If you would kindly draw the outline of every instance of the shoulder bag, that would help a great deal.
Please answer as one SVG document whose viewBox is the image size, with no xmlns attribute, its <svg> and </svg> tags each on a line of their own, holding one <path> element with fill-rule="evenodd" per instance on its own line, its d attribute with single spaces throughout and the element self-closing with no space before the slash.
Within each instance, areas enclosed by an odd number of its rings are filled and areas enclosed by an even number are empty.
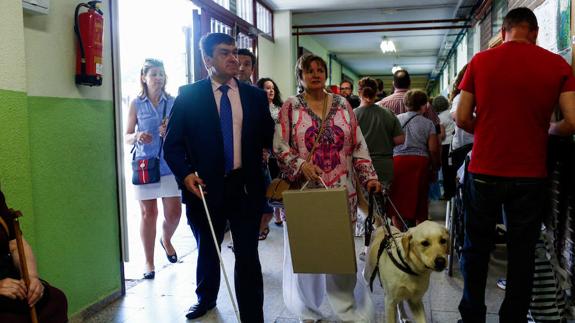
<svg viewBox="0 0 575 323">
<path fill-rule="evenodd" d="M 160 157 L 164 141 L 161 137 L 161 143 L 159 151 L 157 155 L 151 158 L 145 159 L 135 159 L 135 150 L 136 144 L 135 142 L 131 152 L 133 153 L 132 164 L 132 172 L 133 170 L 132 183 L 135 185 L 142 185 L 160 182 L 161 175 L 160 174 Z M 166 101 L 165 99 L 162 120 L 162 123 L 165 118 L 167 106 L 166 105 Z"/>
</svg>

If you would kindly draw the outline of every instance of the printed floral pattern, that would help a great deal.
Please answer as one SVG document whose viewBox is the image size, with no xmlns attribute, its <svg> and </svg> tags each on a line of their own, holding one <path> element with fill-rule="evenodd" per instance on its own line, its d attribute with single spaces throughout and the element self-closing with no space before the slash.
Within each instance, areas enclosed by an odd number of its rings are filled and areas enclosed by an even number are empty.
<svg viewBox="0 0 575 323">
<path fill-rule="evenodd" d="M 330 94 L 328 99 L 329 109 L 326 119 L 326 127 L 318 142 L 318 146 L 312 157 L 312 162 L 323 170 L 322 178 L 328 187 L 346 187 L 348 193 L 350 212 L 353 221 L 356 220 L 357 205 L 356 178 L 353 174 L 357 174 L 360 182 L 364 187 L 368 180 L 377 179 L 376 173 L 370 159 L 368 149 L 351 107 L 343 97 Z M 299 169 L 311 151 L 321 126 L 322 121 L 307 105 L 302 94 L 288 98 L 279 112 L 279 122 L 276 126 L 274 138 L 274 152 L 277 157 L 283 176 L 292 181 L 300 178 Z M 321 187 L 321 183 L 310 183 L 307 187 Z"/>
</svg>

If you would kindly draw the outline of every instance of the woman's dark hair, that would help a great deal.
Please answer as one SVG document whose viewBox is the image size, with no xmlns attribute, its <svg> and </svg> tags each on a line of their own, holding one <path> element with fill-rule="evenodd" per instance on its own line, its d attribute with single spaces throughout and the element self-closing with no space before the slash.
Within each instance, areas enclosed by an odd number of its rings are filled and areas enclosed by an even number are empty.
<svg viewBox="0 0 575 323">
<path fill-rule="evenodd" d="M 264 89 L 264 84 L 268 81 L 272 83 L 274 87 L 274 98 L 272 99 L 272 103 L 277 106 L 281 107 L 283 105 L 283 101 L 281 99 L 281 94 L 279 88 L 275 82 L 270 78 L 260 78 L 256 83 L 257 87 L 261 89 Z"/>
<path fill-rule="evenodd" d="M 372 78 L 368 77 L 363 77 L 365 78 L 360 79 L 358 83 L 358 90 L 360 97 L 364 97 L 368 99 L 373 99 L 376 97 L 378 90 L 378 85 L 377 81 Z"/>
<path fill-rule="evenodd" d="M 448 109 L 449 107 L 449 102 L 444 96 L 440 95 L 433 98 L 431 104 L 436 113 L 440 113 Z"/>
<path fill-rule="evenodd" d="M 295 71 L 296 77 L 298 84 L 298 92 L 301 93 L 305 90 L 304 89 L 302 84 L 303 80 L 303 72 L 309 70 L 312 62 L 316 62 L 324 69 L 326 78 L 327 80 L 327 65 L 325 61 L 320 57 L 316 55 L 310 53 L 306 53 L 299 58 L 296 64 Z"/>
<path fill-rule="evenodd" d="M 454 81 L 452 89 L 449 96 L 449 101 L 453 103 L 454 98 L 460 93 L 459 86 L 465 74 L 465 72 L 467 68 L 467 64 L 463 66 L 463 67 L 459 72 L 456 77 L 455 81 Z"/>
<path fill-rule="evenodd" d="M 382 92 L 384 89 L 384 84 L 383 80 L 378 78 L 379 79 L 375 79 L 376 83 L 377 81 L 378 87 L 378 92 Z"/>
<path fill-rule="evenodd" d="M 141 98 L 144 98 L 148 96 L 148 88 L 146 83 L 141 79 L 146 75 L 150 69 L 155 67 L 160 68 L 165 72 L 164 66 L 162 61 L 157 59 L 151 58 L 146 58 L 140 72 L 140 93 L 137 95 Z M 165 90 L 165 87 L 167 83 L 167 76 L 165 76 L 164 83 L 162 87 L 162 92 L 167 94 Z"/>
<path fill-rule="evenodd" d="M 427 95 L 424 91 L 416 89 L 412 90 L 410 90 L 406 92 L 404 99 L 404 104 L 408 109 L 409 111 L 413 111 L 415 112 L 420 111 L 421 107 L 427 104 L 428 103 L 428 99 Z"/>
<path fill-rule="evenodd" d="M 9 208 L 8 207 L 6 203 L 5 197 L 2 191 L 0 189 L 0 215 L 7 216 L 10 214 Z M 0 227 L 1 229 L 1 225 Z"/>
</svg>

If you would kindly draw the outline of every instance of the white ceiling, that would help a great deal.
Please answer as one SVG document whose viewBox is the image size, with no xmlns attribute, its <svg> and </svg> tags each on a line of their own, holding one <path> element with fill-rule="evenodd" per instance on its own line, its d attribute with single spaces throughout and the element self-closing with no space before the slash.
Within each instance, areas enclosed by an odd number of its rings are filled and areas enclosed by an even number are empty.
<svg viewBox="0 0 575 323">
<path fill-rule="evenodd" d="M 331 53 L 335 55 L 339 61 L 359 75 L 390 75 L 392 66 L 396 64 L 406 68 L 411 74 L 430 75 L 438 63 L 438 55 L 448 41 L 452 42 L 462 28 L 448 29 L 383 32 L 346 33 L 317 35 L 311 35 L 314 39 Z M 403 21 L 466 18 L 471 8 L 479 0 L 320 0 L 316 1 L 304 0 L 267 0 L 266 2 L 275 10 L 293 10 L 292 25 L 302 25 Z M 315 29 L 300 29 L 300 32 L 315 32 L 339 30 L 378 29 L 444 26 L 456 26 L 464 23 L 436 23 L 434 24 L 411 24 L 347 27 L 334 27 Z M 383 55 L 378 47 L 384 35 L 394 41 L 397 51 L 395 55 Z"/>
</svg>

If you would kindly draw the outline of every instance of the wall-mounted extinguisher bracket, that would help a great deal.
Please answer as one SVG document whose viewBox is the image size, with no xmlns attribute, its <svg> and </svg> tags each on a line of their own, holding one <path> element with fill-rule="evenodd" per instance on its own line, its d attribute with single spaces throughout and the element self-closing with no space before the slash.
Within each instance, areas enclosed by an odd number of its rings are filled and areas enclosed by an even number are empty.
<svg viewBox="0 0 575 323">
<path fill-rule="evenodd" d="M 103 66 L 102 62 L 103 42 L 103 12 L 99 9 L 99 5 L 103 0 L 95 0 L 85 3 L 81 3 L 76 6 L 74 17 L 74 29 L 77 41 L 76 62 L 76 71 L 75 80 L 76 84 L 92 86 L 100 86 L 102 83 L 102 78 Z M 80 14 L 79 10 L 86 7 L 87 11 Z"/>
</svg>

